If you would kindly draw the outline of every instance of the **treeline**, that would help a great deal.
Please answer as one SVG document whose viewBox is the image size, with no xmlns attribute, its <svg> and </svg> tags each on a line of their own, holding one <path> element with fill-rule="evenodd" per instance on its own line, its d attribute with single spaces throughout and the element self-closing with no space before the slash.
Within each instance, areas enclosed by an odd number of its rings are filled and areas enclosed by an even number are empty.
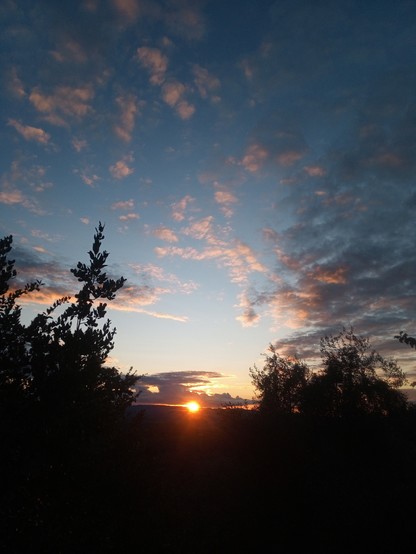
<svg viewBox="0 0 416 554">
<path fill-rule="evenodd" d="M 371 348 L 370 343 L 349 329 L 321 340 L 322 370 L 313 373 L 304 361 L 280 356 L 272 345 L 263 367 L 248 370 L 259 397 L 259 409 L 252 411 L 234 407 L 189 415 L 179 412 L 175 418 L 154 421 L 146 419 L 145 410 L 128 419 L 125 412 L 135 399 L 134 387 L 139 377 L 131 369 L 125 376 L 105 362 L 114 344 L 115 330 L 106 316 L 107 302 L 113 299 L 126 280 L 109 278 L 105 270 L 108 253 L 102 249 L 104 226 L 98 223 L 87 264 L 79 262 L 71 271 L 81 285 L 73 300 L 64 296 L 26 325 L 22 324 L 20 300 L 41 288 L 41 280 L 17 289 L 12 287 L 16 275 L 11 236 L 0 239 L 0 437 L 1 451 L 0 552 L 66 553 L 121 552 L 132 549 L 149 552 L 231 552 L 250 547 L 259 551 L 296 551 L 309 541 L 311 549 L 321 552 L 368 551 L 376 545 L 398 552 L 407 543 L 406 527 L 413 521 L 414 511 L 404 500 L 415 492 L 412 475 L 416 460 L 416 423 L 414 409 L 400 390 L 407 378 L 394 360 L 384 358 Z M 413 346 L 407 334 L 396 337 Z"/>
</svg>

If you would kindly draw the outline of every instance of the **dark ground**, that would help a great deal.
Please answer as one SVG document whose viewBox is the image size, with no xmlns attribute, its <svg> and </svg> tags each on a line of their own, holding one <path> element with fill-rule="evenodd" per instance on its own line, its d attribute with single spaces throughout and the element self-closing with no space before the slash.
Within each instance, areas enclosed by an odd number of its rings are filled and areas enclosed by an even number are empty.
<svg viewBox="0 0 416 554">
<path fill-rule="evenodd" d="M 416 419 L 413 414 L 400 420 L 310 421 L 295 417 L 265 421 L 258 413 L 245 410 L 205 410 L 192 414 L 180 408 L 141 407 L 141 418 L 131 413 L 124 431 L 111 439 L 74 446 L 74 442 L 35 444 L 29 440 L 20 450 L 9 450 L 16 458 L 3 459 L 3 487 L 1 513 L 3 531 L 0 537 L 1 553 L 30 552 L 73 554 L 101 552 L 210 553 L 237 552 L 242 549 L 257 552 L 367 553 L 372 552 L 401 553 L 413 549 L 416 539 L 414 530 L 415 518 Z"/>
</svg>

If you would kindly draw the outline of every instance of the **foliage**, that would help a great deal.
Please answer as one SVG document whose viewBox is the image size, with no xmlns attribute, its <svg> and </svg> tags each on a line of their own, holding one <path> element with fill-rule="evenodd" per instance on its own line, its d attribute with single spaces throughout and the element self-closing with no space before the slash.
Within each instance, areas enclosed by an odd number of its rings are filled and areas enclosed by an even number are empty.
<svg viewBox="0 0 416 554">
<path fill-rule="evenodd" d="M 249 369 L 252 383 L 258 392 L 258 396 L 260 403 L 260 410 L 267 413 L 285 414 L 289 414 L 298 412 L 304 390 L 308 382 L 310 375 L 310 370 L 306 364 L 296 359 L 292 359 L 283 357 L 278 354 L 274 345 L 269 346 L 270 355 L 266 355 L 266 360 L 263 369 L 259 369 L 255 366 Z"/>
<path fill-rule="evenodd" d="M 6 237 L 0 241 L 0 341 L 0 396 L 3 414 L 15 418 L 18 411 L 29 410 L 32 417 L 38 417 L 48 432 L 59 427 L 60 433 L 70 430 L 81 438 L 109 428 L 123 417 L 126 407 L 133 402 L 135 395 L 133 387 L 138 378 L 131 370 L 124 376 L 115 367 L 106 367 L 105 362 L 114 344 L 115 328 L 111 328 L 110 320 L 102 321 L 106 315 L 106 303 L 100 300 L 112 300 L 125 281 L 123 277 L 116 280 L 109 278 L 104 270 L 109 252 L 101 251 L 104 227 L 100 222 L 94 236 L 93 248 L 89 252 L 89 264 L 78 263 L 76 268 L 71 271 L 82 285 L 72 304 L 69 297 L 61 298 L 45 311 L 39 314 L 26 327 L 21 321 L 21 307 L 18 303 L 19 298 L 43 286 L 41 280 L 27 284 L 24 289 L 10 290 L 9 281 L 15 277 L 14 260 L 6 259 L 12 247 L 12 236 Z M 56 315 L 57 308 L 61 308 L 61 315 Z"/>
<path fill-rule="evenodd" d="M 406 332 L 400 331 L 399 335 L 396 335 L 394 338 L 399 340 L 399 342 L 407 344 L 412 348 L 416 348 L 416 339 L 413 337 L 409 336 Z"/>
<path fill-rule="evenodd" d="M 253 384 L 259 393 L 260 410 L 267 412 L 288 414 L 298 412 L 305 414 L 332 417 L 355 417 L 361 415 L 388 415 L 405 410 L 407 406 L 406 396 L 398 389 L 406 382 L 405 375 L 395 360 L 385 358 L 371 348 L 369 339 L 358 336 L 350 329 L 343 329 L 338 335 L 322 337 L 320 344 L 322 369 L 315 373 L 310 372 L 306 364 L 279 356 L 274 347 L 270 348 L 272 355 L 266 357 L 266 363 L 263 369 L 250 369 Z"/>
</svg>

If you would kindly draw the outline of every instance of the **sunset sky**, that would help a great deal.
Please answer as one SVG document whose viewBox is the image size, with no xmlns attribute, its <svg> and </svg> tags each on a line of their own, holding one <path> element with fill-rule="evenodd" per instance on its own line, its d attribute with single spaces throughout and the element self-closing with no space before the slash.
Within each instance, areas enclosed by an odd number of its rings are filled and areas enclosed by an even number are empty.
<svg viewBox="0 0 416 554">
<path fill-rule="evenodd" d="M 276 343 L 281 354 L 297 356 L 319 366 L 319 338 L 351 325 L 385 356 L 394 356 L 412 380 L 416 378 L 416 352 L 392 338 L 401 330 L 416 334 L 416 5 L 415 1 L 207 0 L 73 0 L 3 0 L 0 9 L 2 87 L 0 100 L 1 128 L 0 234 L 13 236 L 15 266 L 22 281 L 41 278 L 45 284 L 41 294 L 23 309 L 28 320 L 59 297 L 76 294 L 78 283 L 69 271 L 79 261 L 86 262 L 98 221 L 105 223 L 104 248 L 109 251 L 109 274 L 128 279 L 107 313 L 117 330 L 111 363 L 124 372 L 131 367 L 143 377 L 141 400 L 158 403 L 182 403 L 197 397 L 206 407 L 254 397 L 248 368 L 261 365 L 269 343 Z"/>
</svg>

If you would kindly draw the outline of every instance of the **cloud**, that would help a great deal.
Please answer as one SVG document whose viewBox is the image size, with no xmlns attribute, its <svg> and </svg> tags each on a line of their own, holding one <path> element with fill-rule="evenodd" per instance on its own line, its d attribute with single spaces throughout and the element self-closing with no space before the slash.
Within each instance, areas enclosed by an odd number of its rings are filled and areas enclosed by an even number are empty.
<svg viewBox="0 0 416 554">
<path fill-rule="evenodd" d="M 191 118 L 195 111 L 195 107 L 187 101 L 183 99 L 186 89 L 185 85 L 177 81 L 171 81 L 164 84 L 162 88 L 162 97 L 165 102 L 171 107 L 175 109 L 180 118 L 185 120 Z"/>
<path fill-rule="evenodd" d="M 95 94 L 91 85 L 85 85 L 76 87 L 64 86 L 59 86 L 55 88 L 52 94 L 46 94 L 41 91 L 39 87 L 35 87 L 32 91 L 29 96 L 30 101 L 38 112 L 44 115 L 44 118 L 50 123 L 59 126 L 68 126 L 68 120 L 76 119 L 80 120 L 93 111 L 90 104 Z"/>
<path fill-rule="evenodd" d="M 178 238 L 173 231 L 173 230 L 163 226 L 161 226 L 157 228 L 152 230 L 152 234 L 158 238 L 167 242 L 174 243 L 174 242 L 178 242 Z"/>
<path fill-rule="evenodd" d="M 214 194 L 215 200 L 220 206 L 220 208 L 224 215 L 228 218 L 232 217 L 234 211 L 231 209 L 231 205 L 237 203 L 238 201 L 237 197 L 229 191 L 225 190 L 217 190 Z"/>
<path fill-rule="evenodd" d="M 190 0 L 186 0 L 174 4 L 172 10 L 166 10 L 164 13 L 164 21 L 167 26 L 169 31 L 183 38 L 190 40 L 199 40 L 203 38 L 206 28 L 204 19 L 198 7 Z"/>
<path fill-rule="evenodd" d="M 24 125 L 17 121 L 13 119 L 9 119 L 8 124 L 16 129 L 17 132 L 23 136 L 25 140 L 38 142 L 40 144 L 48 144 L 50 139 L 50 135 L 42 129 L 30 126 Z"/>
<path fill-rule="evenodd" d="M 85 139 L 81 139 L 74 137 L 71 141 L 71 143 L 73 147 L 78 153 L 84 150 L 87 146 L 87 142 Z"/>
<path fill-rule="evenodd" d="M 175 104 L 175 109 L 177 113 L 181 119 L 186 120 L 192 117 L 195 112 L 195 106 L 184 100 L 181 100 L 176 106 Z"/>
<path fill-rule="evenodd" d="M 127 213 L 129 214 L 124 214 L 119 216 L 119 220 L 122 221 L 129 221 L 138 219 L 141 217 L 136 213 Z"/>
<path fill-rule="evenodd" d="M 189 294 L 196 290 L 198 286 L 195 282 L 191 281 L 182 282 L 175 274 L 167 272 L 164 268 L 150 263 L 148 264 L 129 264 L 129 267 L 133 269 L 135 274 L 140 277 L 140 281 L 150 287 L 159 291 L 159 294 L 175 294 L 179 293 L 184 294 Z M 153 282 L 157 281 L 165 283 L 164 287 L 154 287 Z M 171 286 L 166 287 L 166 283 Z"/>
<path fill-rule="evenodd" d="M 60 37 L 60 43 L 58 49 L 51 52 L 52 57 L 59 63 L 75 62 L 80 63 L 85 63 L 88 59 L 87 53 L 81 45 L 81 44 L 77 42 L 71 38 L 65 37 Z"/>
<path fill-rule="evenodd" d="M 83 182 L 87 185 L 93 188 L 94 187 L 96 182 L 100 180 L 100 177 L 95 174 L 92 169 L 85 169 L 83 170 L 78 170 L 76 171 L 80 176 Z"/>
<path fill-rule="evenodd" d="M 183 221 L 185 218 L 185 212 L 190 204 L 194 204 L 195 200 L 192 196 L 186 195 L 179 201 L 173 204 L 172 205 L 172 218 L 176 221 Z"/>
<path fill-rule="evenodd" d="M 18 74 L 16 67 L 12 67 L 6 76 L 7 82 L 7 88 L 11 95 L 19 99 L 23 99 L 26 95 L 26 93 L 22 82 Z"/>
<path fill-rule="evenodd" d="M 221 99 L 214 93 L 219 89 L 221 85 L 220 80 L 198 64 L 194 64 L 192 69 L 194 76 L 194 81 L 200 95 L 203 99 L 210 98 L 212 102 L 217 102 Z"/>
<path fill-rule="evenodd" d="M 140 404 L 164 404 L 183 405 L 192 400 L 196 401 L 203 407 L 219 408 L 233 404 L 240 405 L 244 404 L 244 399 L 237 397 L 233 397 L 228 393 L 212 393 L 211 389 L 215 388 L 220 381 L 225 379 L 229 379 L 230 376 L 219 372 L 205 371 L 192 371 L 187 371 L 165 372 L 142 376 L 137 383 L 136 388 L 140 393 L 137 401 Z"/>
<path fill-rule="evenodd" d="M 125 157 L 109 167 L 109 170 L 111 174 L 115 179 L 120 180 L 129 176 L 129 175 L 133 174 L 134 170 L 133 168 L 129 167 L 129 163 L 133 162 L 133 157 L 130 155 L 125 156 Z"/>
<path fill-rule="evenodd" d="M 133 199 L 130 199 L 126 201 L 120 201 L 112 204 L 111 207 L 112 210 L 130 210 L 134 208 L 135 203 Z"/>
<path fill-rule="evenodd" d="M 120 110 L 120 121 L 114 126 L 114 130 L 117 136 L 122 140 L 126 142 L 130 142 L 132 137 L 132 133 L 134 129 L 136 116 L 138 115 L 138 102 L 136 96 L 130 94 L 122 96 L 118 96 L 116 99 L 116 103 Z"/>
<path fill-rule="evenodd" d="M 260 144 L 252 144 L 247 148 L 246 152 L 241 161 L 241 163 L 248 172 L 254 173 L 258 172 L 261 168 L 267 159 L 269 155 L 268 151 L 265 147 Z"/>
<path fill-rule="evenodd" d="M 112 4 L 118 13 L 126 20 L 130 23 L 134 23 L 139 16 L 140 12 L 140 4 L 138 0 L 111 0 Z"/>
<path fill-rule="evenodd" d="M 158 48 L 140 47 L 137 51 L 137 56 L 141 65 L 147 69 L 150 73 L 150 83 L 153 85 L 160 85 L 164 82 L 168 64 L 168 58 Z"/>
<path fill-rule="evenodd" d="M 182 229 L 183 234 L 197 240 L 203 240 L 208 245 L 200 249 L 188 246 L 184 247 L 171 246 L 163 247 L 156 247 L 155 252 L 158 257 L 177 256 L 183 259 L 198 261 L 217 260 L 218 266 L 227 268 L 232 282 L 238 284 L 242 285 L 247 283 L 248 277 L 251 273 L 256 272 L 265 273 L 268 269 L 257 258 L 256 254 L 250 246 L 239 240 L 235 239 L 231 242 L 218 238 L 214 232 L 212 215 L 205 218 L 192 222 L 189 226 Z"/>
</svg>

